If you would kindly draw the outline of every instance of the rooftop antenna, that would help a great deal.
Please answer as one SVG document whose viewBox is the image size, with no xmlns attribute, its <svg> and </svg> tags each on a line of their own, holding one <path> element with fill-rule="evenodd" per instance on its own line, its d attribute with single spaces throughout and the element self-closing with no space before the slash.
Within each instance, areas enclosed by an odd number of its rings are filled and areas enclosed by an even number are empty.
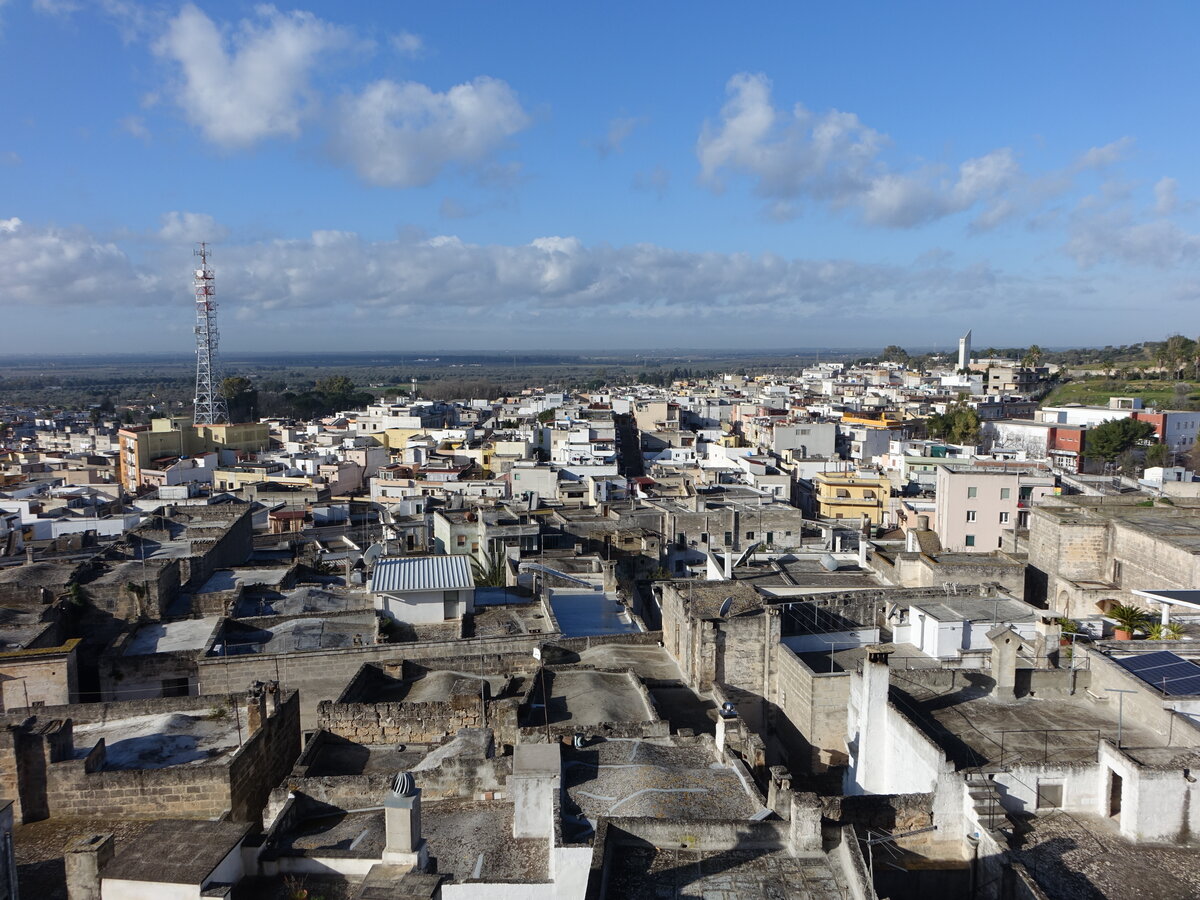
<svg viewBox="0 0 1200 900">
<path fill-rule="evenodd" d="M 214 273 L 209 263 L 209 253 L 206 243 L 200 242 L 193 254 L 201 260 L 194 272 L 194 290 L 196 310 L 196 384 L 194 402 L 194 425 L 210 425 L 230 422 L 225 399 L 219 393 L 216 355 L 219 339 L 216 316 Z"/>
</svg>

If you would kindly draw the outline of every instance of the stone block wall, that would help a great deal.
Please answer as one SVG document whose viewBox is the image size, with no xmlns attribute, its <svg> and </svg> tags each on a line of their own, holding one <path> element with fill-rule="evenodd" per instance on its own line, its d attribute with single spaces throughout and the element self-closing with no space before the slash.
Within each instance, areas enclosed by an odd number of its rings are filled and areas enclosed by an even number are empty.
<svg viewBox="0 0 1200 900">
<path fill-rule="evenodd" d="M 84 759 L 76 759 L 61 747 L 63 734 L 70 745 L 70 716 L 54 718 L 60 712 L 77 712 L 81 721 L 94 721 L 110 716 L 132 716 L 173 711 L 206 710 L 220 704 L 245 701 L 242 696 L 175 698 L 114 703 L 80 704 L 37 711 L 43 715 L 29 723 L 13 724 L 0 735 L 0 786 L 7 788 L 3 775 L 16 770 L 17 795 L 24 799 L 24 821 L 53 816 L 129 819 L 178 817 L 185 818 L 215 818 L 229 811 L 236 821 L 256 821 L 270 791 L 289 771 L 300 750 L 299 699 L 293 691 L 277 705 L 231 757 L 206 764 L 174 766 L 156 769 L 105 770 L 105 747 L 101 740 Z M 243 716 L 244 727 L 248 727 L 249 716 Z"/>
<path fill-rule="evenodd" d="M 412 702 L 351 703 L 323 701 L 318 705 L 318 727 L 360 744 L 417 743 L 439 743 L 463 728 L 483 727 L 483 716 L 480 703 L 479 681 L 463 678 L 456 681 L 448 699 L 440 701 Z"/>
<path fill-rule="evenodd" d="M 226 658 L 208 656 L 197 661 L 201 694 L 240 691 L 254 681 L 278 680 L 285 690 L 299 690 L 301 697 L 301 725 L 306 730 L 316 729 L 318 720 L 318 704 L 324 700 L 339 697 L 348 682 L 368 663 L 384 664 L 412 660 L 431 668 L 460 668 L 468 658 L 473 671 L 482 653 L 486 674 L 508 673 L 530 667 L 533 648 L 541 645 L 551 635 L 518 635 L 462 641 L 447 641 L 375 645 L 325 650 L 301 651 L 283 654 L 250 654 Z"/>
<path fill-rule="evenodd" d="M 785 645 L 778 643 L 774 649 L 778 674 L 775 702 L 780 713 L 776 720 L 775 733 L 793 766 L 817 772 L 846 763 L 847 708 L 849 703 L 850 673 L 815 673 Z"/>
<path fill-rule="evenodd" d="M 239 750 L 229 762 L 229 800 L 232 818 L 237 821 L 254 821 L 258 819 L 272 789 L 283 780 L 291 769 L 301 750 L 300 705 L 298 694 L 294 691 L 284 696 L 278 686 L 268 685 L 268 714 L 261 727 Z"/>
<path fill-rule="evenodd" d="M 0 714 L 8 709 L 27 707 L 34 703 L 54 705 L 72 702 L 77 699 L 78 683 L 76 651 L 80 639 L 71 639 L 61 646 L 37 649 L 25 649 L 0 654 Z"/>
</svg>

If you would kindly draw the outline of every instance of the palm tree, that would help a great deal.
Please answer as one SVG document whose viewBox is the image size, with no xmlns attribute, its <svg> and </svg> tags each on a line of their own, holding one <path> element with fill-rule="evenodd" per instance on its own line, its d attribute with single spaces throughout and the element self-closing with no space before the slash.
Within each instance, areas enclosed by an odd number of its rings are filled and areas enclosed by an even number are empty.
<svg viewBox="0 0 1200 900">
<path fill-rule="evenodd" d="M 1117 623 L 1116 634 L 1118 640 L 1128 640 L 1132 638 L 1135 631 L 1148 628 L 1150 624 L 1150 616 L 1147 611 L 1135 606 L 1119 604 L 1114 606 L 1105 615 Z M 1122 638 L 1121 633 L 1127 635 Z"/>
<path fill-rule="evenodd" d="M 1183 636 L 1184 632 L 1183 626 L 1175 622 L 1170 623 L 1156 623 L 1150 626 L 1147 632 L 1147 636 L 1149 640 L 1178 640 Z"/>
<path fill-rule="evenodd" d="M 501 554 L 492 554 L 484 551 L 479 559 L 472 558 L 471 563 L 473 576 L 477 587 L 505 587 L 507 583 L 507 559 Z"/>
</svg>

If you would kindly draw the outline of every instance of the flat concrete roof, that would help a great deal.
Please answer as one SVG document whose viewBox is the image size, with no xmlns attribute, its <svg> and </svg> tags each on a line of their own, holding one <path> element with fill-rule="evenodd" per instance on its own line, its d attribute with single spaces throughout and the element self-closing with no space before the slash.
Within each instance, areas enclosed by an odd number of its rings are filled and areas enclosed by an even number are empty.
<svg viewBox="0 0 1200 900">
<path fill-rule="evenodd" d="M 1055 810 L 1027 818 L 1022 825 L 1022 847 L 1014 853 L 1048 896 L 1065 898 L 1086 896 L 1115 898 L 1152 897 L 1200 897 L 1200 852 L 1193 846 L 1133 843 L 1121 835 L 1117 823 L 1109 818 L 1075 812 L 1068 815 Z"/>
<path fill-rule="evenodd" d="M 561 744 L 518 744 L 514 752 L 513 775 L 559 775 L 561 768 Z"/>
<path fill-rule="evenodd" d="M 137 629 L 124 651 L 123 656 L 134 656 L 161 653 L 195 651 L 202 650 L 212 636 L 214 629 L 219 621 L 219 617 L 211 616 L 199 619 L 188 619 L 171 622 L 146 624 Z"/>
<path fill-rule="evenodd" d="M 103 878 L 170 884 L 186 884 L 199 886 L 246 835 L 253 826 L 249 823 L 199 820 L 159 820 L 152 825 L 137 839 L 127 844 L 103 870 Z"/>
<path fill-rule="evenodd" d="M 293 566 L 280 566 L 276 567 L 223 569 L 216 571 L 197 592 L 201 594 L 235 590 L 239 586 L 262 585 L 272 587 L 279 586 L 293 570 Z"/>
<path fill-rule="evenodd" d="M 422 802 L 422 830 L 431 854 L 438 859 L 438 873 L 449 873 L 454 881 L 461 882 L 473 877 L 478 865 L 482 879 L 495 882 L 536 882 L 549 880 L 547 842 L 543 839 L 518 839 L 513 837 L 513 804 L 496 801 L 455 800 Z"/>
<path fill-rule="evenodd" d="M 606 723 L 635 723 L 653 720 L 653 714 L 631 676 L 626 673 L 597 672 L 590 670 L 562 670 L 547 673 L 550 694 L 549 713 L 549 724 L 570 724 L 583 727 L 600 725 Z M 544 713 L 541 708 L 529 709 L 523 725 L 527 727 L 542 725 Z"/>
<path fill-rule="evenodd" d="M 685 739 L 667 743 L 633 739 L 598 742 L 582 749 L 565 748 L 563 752 L 564 783 L 571 798 L 593 824 L 599 816 L 686 819 L 748 819 L 761 810 L 761 803 L 742 773 L 718 760 L 711 740 Z"/>
<path fill-rule="evenodd" d="M 644 679 L 682 681 L 682 676 L 677 665 L 665 648 L 654 644 L 632 644 L 608 643 L 594 646 L 580 652 L 579 661 L 595 668 L 628 669 Z"/>
<path fill-rule="evenodd" d="M 226 710 L 223 716 L 214 712 L 169 712 L 109 719 L 98 722 L 75 724 L 73 730 L 76 758 L 84 758 L 101 739 L 105 739 L 106 769 L 151 769 L 208 763 L 224 764 L 240 745 L 238 723 L 232 710 Z"/>
<path fill-rule="evenodd" d="M 959 767 L 975 765 L 1010 767 L 1019 763 L 1040 764 L 1044 761 L 1063 763 L 1095 761 L 1099 739 L 1117 740 L 1118 708 L 1116 700 L 1097 701 L 1081 691 L 1074 696 L 1055 697 L 1042 690 L 1035 696 L 1005 702 L 992 696 L 992 678 L 981 672 L 960 670 L 953 673 L 953 685 L 922 683 L 921 672 L 895 673 L 891 688 L 894 704 L 907 715 L 925 725 Z M 1165 742 L 1160 734 L 1140 724 L 1134 716 L 1126 715 L 1123 722 L 1123 745 L 1127 747 L 1159 747 Z"/>
<path fill-rule="evenodd" d="M 802 898 L 806 900 L 848 900 L 853 896 L 838 866 L 823 854 L 792 857 L 786 851 L 742 850 L 702 851 L 633 846 L 616 848 L 610 857 L 608 887 L 603 897 L 624 900 L 658 900 L 665 897 L 742 898 Z"/>
</svg>

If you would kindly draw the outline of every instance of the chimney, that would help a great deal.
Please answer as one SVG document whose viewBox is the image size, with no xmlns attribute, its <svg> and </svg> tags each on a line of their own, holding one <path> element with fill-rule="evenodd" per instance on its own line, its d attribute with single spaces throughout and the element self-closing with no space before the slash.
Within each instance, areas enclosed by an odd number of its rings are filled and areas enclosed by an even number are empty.
<svg viewBox="0 0 1200 900">
<path fill-rule="evenodd" d="M 416 785 L 411 772 L 402 772 L 394 778 L 391 791 L 384 803 L 386 841 L 382 859 L 384 865 L 405 865 L 424 870 L 428 862 L 428 848 L 421 834 L 421 790 Z"/>
<path fill-rule="evenodd" d="M 905 541 L 906 540 L 905 548 L 906 552 L 918 552 L 920 548 L 917 536 L 916 529 L 909 529 L 906 533 Z"/>
<path fill-rule="evenodd" d="M 1020 637 L 1009 625 L 995 627 L 987 635 L 992 644 L 991 659 L 992 676 L 994 680 L 994 697 L 998 700 L 1016 700 L 1016 680 L 1017 654 L 1020 644 Z"/>
<path fill-rule="evenodd" d="M 726 550 L 724 561 L 724 580 L 732 580 L 732 569 L 733 553 L 732 549 Z"/>
<path fill-rule="evenodd" d="M 922 531 L 929 531 L 929 515 L 917 515 L 917 530 Z"/>
<path fill-rule="evenodd" d="M 248 735 L 253 735 L 259 731 L 267 717 L 266 696 L 263 683 L 255 681 L 251 686 L 247 694 L 247 713 Z"/>
<path fill-rule="evenodd" d="M 114 835 L 110 834 L 96 834 L 79 839 L 68 848 L 64 858 L 68 900 L 101 900 L 101 870 L 113 858 L 115 849 Z"/>
<path fill-rule="evenodd" d="M 34 553 L 35 553 L 33 545 L 26 545 L 25 550 L 26 564 L 32 564 L 35 560 Z"/>
<path fill-rule="evenodd" d="M 282 692 L 278 682 L 273 680 L 266 683 L 267 704 L 268 716 L 273 716 L 278 712 L 280 708 Z"/>
<path fill-rule="evenodd" d="M 858 708 L 858 743 L 855 765 L 857 772 L 856 780 L 865 793 L 889 793 L 886 761 L 888 757 L 887 711 L 890 677 L 888 658 L 893 649 L 884 645 L 875 645 L 867 648 L 867 657 L 862 667 Z"/>
</svg>

